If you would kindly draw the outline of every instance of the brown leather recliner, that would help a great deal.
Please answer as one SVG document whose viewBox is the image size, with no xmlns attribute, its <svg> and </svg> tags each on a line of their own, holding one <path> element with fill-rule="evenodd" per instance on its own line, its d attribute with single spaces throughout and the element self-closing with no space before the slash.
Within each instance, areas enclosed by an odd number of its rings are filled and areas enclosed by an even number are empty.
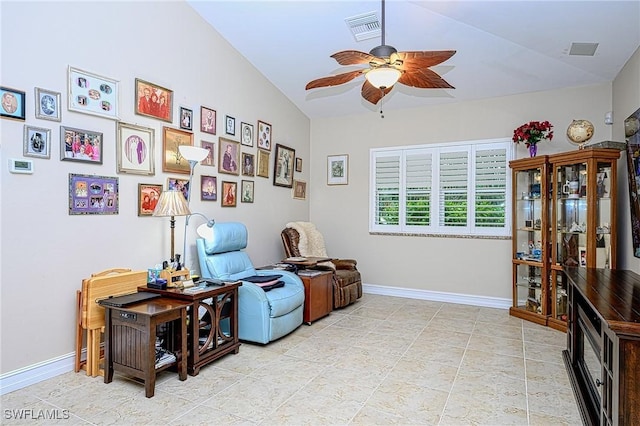
<svg viewBox="0 0 640 426">
<path fill-rule="evenodd" d="M 357 261 L 353 259 L 334 259 L 331 261 L 335 266 L 333 277 L 333 303 L 334 309 L 348 306 L 362 296 L 362 285 L 360 272 L 356 269 Z M 281 236 L 285 251 L 286 257 L 298 257 L 303 256 L 300 252 L 298 245 L 299 245 L 300 236 L 298 230 L 288 227 L 281 232 Z M 334 269 L 328 266 L 318 265 L 317 269 Z"/>
</svg>

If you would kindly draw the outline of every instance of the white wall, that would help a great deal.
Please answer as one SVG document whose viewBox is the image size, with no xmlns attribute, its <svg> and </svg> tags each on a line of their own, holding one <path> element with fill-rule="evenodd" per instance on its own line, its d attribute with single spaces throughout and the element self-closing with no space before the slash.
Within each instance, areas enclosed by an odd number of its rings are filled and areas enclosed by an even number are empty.
<svg viewBox="0 0 640 426">
<path fill-rule="evenodd" d="M 628 61 L 615 80 L 613 86 L 613 110 L 614 114 L 613 139 L 619 141 L 625 141 L 624 120 L 640 108 L 640 47 Z M 621 164 L 618 169 L 618 174 L 621 178 L 618 187 L 618 194 L 620 194 L 620 201 L 618 205 L 618 224 L 619 234 L 618 238 L 619 268 L 632 270 L 640 274 L 640 259 L 633 256 L 629 196 L 627 161 L 626 153 L 623 151 Z"/>
<path fill-rule="evenodd" d="M 304 162 L 303 172 L 294 177 L 308 181 L 310 121 L 198 16 L 188 4 L 181 2 L 1 2 L 1 85 L 26 91 L 26 122 L 1 120 L 1 234 L 1 374 L 70 353 L 74 350 L 75 293 L 84 278 L 102 270 L 117 267 L 145 269 L 169 257 L 169 218 L 137 217 L 137 183 L 166 184 L 168 176 L 184 176 L 163 173 L 160 152 L 162 145 L 162 127 L 166 123 L 134 114 L 134 82 L 137 77 L 174 90 L 174 128 L 180 105 L 192 108 L 198 121 L 200 104 L 218 110 L 217 137 L 194 132 L 196 146 L 203 140 L 216 142 L 226 114 L 235 117 L 238 130 L 242 121 L 252 123 L 262 120 L 273 125 L 274 142 L 293 147 Z M 63 110 L 61 123 L 34 119 L 34 86 L 61 92 L 65 106 L 68 65 L 119 80 L 121 121 L 155 128 L 156 134 L 155 176 L 116 174 L 115 121 Z M 193 192 L 191 209 L 222 221 L 242 221 L 249 227 L 249 253 L 256 266 L 281 260 L 283 253 L 279 232 L 287 221 L 308 219 L 308 201 L 293 200 L 290 189 L 272 186 L 272 178 L 255 177 L 255 203 L 239 205 L 235 208 L 221 208 L 220 202 L 201 202 L 199 190 Z M 113 216 L 68 216 L 68 173 L 118 176 L 120 187 L 120 213 Z M 104 165 L 59 161 L 59 125 L 104 132 Z M 52 159 L 33 158 L 36 172 L 32 175 L 17 175 L 7 172 L 7 158 L 22 158 L 23 124 L 52 129 Z M 217 174 L 217 168 L 196 166 L 194 181 L 198 189 L 201 174 L 218 176 L 218 189 L 222 180 L 237 181 L 248 177 Z M 184 218 L 176 219 L 176 252 L 182 252 Z M 194 244 L 195 228 L 203 221 L 195 216 L 190 224 L 189 241 Z M 187 263 L 192 265 L 196 255 L 193 251 Z M 257 154 L 255 147 L 242 150 Z"/>
<path fill-rule="evenodd" d="M 611 110 L 611 84 L 593 86 L 530 94 L 401 111 L 386 111 L 384 120 L 375 112 L 356 116 L 312 120 L 312 196 L 310 209 L 311 218 L 324 234 L 329 255 L 340 257 L 354 257 L 365 282 L 371 284 L 511 299 L 511 240 L 476 239 L 371 235 L 368 231 L 369 168 L 369 152 L 370 148 L 511 137 L 515 127 L 531 120 L 548 120 L 555 125 L 556 134 L 552 142 L 545 141 L 539 146 L 538 155 L 578 149 L 566 139 L 566 129 L 573 119 L 588 119 L 595 125 L 594 141 L 611 139 L 611 128 L 603 123 L 605 112 Z M 326 186 L 326 155 L 349 154 L 349 186 Z M 529 155 L 524 145 L 517 148 L 517 158 Z M 358 102 L 359 93 L 354 91 L 354 102 Z"/>
</svg>

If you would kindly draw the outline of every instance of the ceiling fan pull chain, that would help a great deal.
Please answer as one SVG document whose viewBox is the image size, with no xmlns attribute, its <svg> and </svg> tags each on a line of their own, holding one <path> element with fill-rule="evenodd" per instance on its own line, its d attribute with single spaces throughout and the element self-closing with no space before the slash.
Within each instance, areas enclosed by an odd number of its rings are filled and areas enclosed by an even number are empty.
<svg viewBox="0 0 640 426">
<path fill-rule="evenodd" d="M 380 92 L 381 90 L 380 107 L 380 116 L 382 120 L 384 118 L 383 109 L 383 103 L 384 95 L 384 91 L 381 87 Z"/>
</svg>

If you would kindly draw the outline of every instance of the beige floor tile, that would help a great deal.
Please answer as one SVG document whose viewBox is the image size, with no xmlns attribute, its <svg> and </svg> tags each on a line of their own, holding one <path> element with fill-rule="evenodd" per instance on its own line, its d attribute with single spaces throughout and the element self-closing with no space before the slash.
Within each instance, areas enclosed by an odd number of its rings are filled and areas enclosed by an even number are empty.
<svg viewBox="0 0 640 426">
<path fill-rule="evenodd" d="M 310 325 L 303 325 L 287 336 L 267 345 L 243 343 L 238 354 L 230 354 L 201 369 L 199 375 L 180 382 L 175 372 L 165 371 L 158 375 L 154 398 L 145 398 L 142 381 L 116 374 L 112 383 L 104 385 L 102 377 L 91 378 L 82 373 L 67 373 L 0 397 L 3 409 L 62 416 L 37 424 L 154 425 L 158 424 L 187 425 L 229 424 L 234 425 L 499 425 L 579 425 L 580 418 L 560 352 L 566 347 L 566 334 L 510 316 L 506 310 L 376 295 L 366 294 L 357 303 L 335 311 Z M 4 410 L 2 424 L 29 424 L 22 420 L 7 418 Z"/>
</svg>

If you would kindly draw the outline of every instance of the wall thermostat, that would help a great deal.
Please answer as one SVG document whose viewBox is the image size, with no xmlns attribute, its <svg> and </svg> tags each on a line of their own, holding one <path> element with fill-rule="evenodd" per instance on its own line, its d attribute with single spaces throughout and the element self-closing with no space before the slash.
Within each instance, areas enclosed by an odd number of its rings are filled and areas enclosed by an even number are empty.
<svg viewBox="0 0 640 426">
<path fill-rule="evenodd" d="M 33 160 L 23 159 L 9 159 L 9 170 L 11 173 L 26 174 L 32 174 L 34 171 L 33 164 Z"/>
</svg>

